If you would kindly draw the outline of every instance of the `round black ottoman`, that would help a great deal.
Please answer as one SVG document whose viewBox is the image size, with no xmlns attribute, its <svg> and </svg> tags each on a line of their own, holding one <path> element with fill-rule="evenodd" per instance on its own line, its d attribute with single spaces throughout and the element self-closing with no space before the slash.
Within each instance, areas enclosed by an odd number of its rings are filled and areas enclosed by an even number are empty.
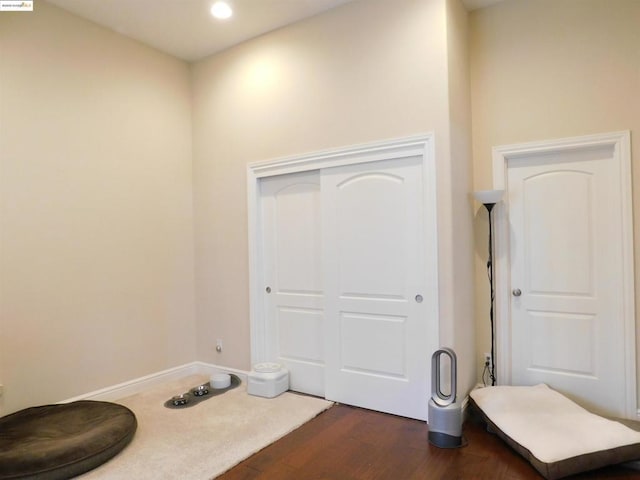
<svg viewBox="0 0 640 480">
<path fill-rule="evenodd" d="M 71 403 L 50 405 L 28 408 L 0 418 L 0 480 L 17 479 L 49 480 L 68 479 L 90 470 L 109 460 L 124 448 L 132 439 L 137 427 L 137 422 L 134 413 L 126 407 L 109 402 L 91 401 L 79 401 Z"/>
</svg>

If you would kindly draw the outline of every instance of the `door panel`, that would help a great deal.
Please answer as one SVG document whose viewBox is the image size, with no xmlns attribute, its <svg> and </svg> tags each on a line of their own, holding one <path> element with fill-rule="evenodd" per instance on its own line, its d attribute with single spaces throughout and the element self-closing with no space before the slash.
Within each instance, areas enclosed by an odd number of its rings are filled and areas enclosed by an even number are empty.
<svg viewBox="0 0 640 480">
<path fill-rule="evenodd" d="M 550 312 L 541 312 L 529 311 L 525 323 L 529 330 L 528 335 L 531 345 L 530 368 L 560 374 L 564 373 L 594 376 L 595 340 L 596 316 Z M 573 338 L 572 342 L 566 342 L 566 338 Z M 548 334 L 553 331 L 553 335 Z"/>
<path fill-rule="evenodd" d="M 624 322 L 622 311 L 621 281 L 623 273 L 621 249 L 622 240 L 620 188 L 615 185 L 620 174 L 617 162 L 611 161 L 611 153 L 586 151 L 582 157 L 574 151 L 565 157 L 560 152 L 552 159 L 547 155 L 509 161 L 508 171 L 508 202 L 511 237 L 511 289 L 521 289 L 521 296 L 512 296 L 512 381 L 515 385 L 545 383 L 595 410 L 624 416 L 625 396 L 620 394 L 620 388 L 625 385 Z"/>
<path fill-rule="evenodd" d="M 587 172 L 567 171 L 557 170 L 531 176 L 522 182 L 525 224 L 524 237 L 527 267 L 529 274 L 530 290 L 532 294 L 585 296 L 593 298 L 593 286 L 594 252 L 593 248 L 594 196 L 593 175 Z M 547 262 L 552 257 L 553 263 Z"/>
<path fill-rule="evenodd" d="M 323 357 L 323 312 L 319 310 L 284 307 L 280 307 L 278 311 L 278 339 L 281 353 L 281 357 L 293 360 L 312 362 L 319 362 Z"/>
<path fill-rule="evenodd" d="M 346 297 L 380 297 L 404 300 L 406 277 L 404 269 L 406 263 L 406 238 L 407 228 L 405 186 L 403 179 L 394 175 L 374 171 L 353 176 L 333 187 L 337 203 L 337 232 L 339 236 L 340 294 Z M 363 276 L 363 271 L 384 273 Z"/>
<path fill-rule="evenodd" d="M 326 332 L 326 395 L 327 399 L 415 418 L 426 419 L 428 391 L 428 332 L 427 305 L 432 305 L 434 292 L 425 292 L 424 232 L 421 159 L 416 157 L 397 161 L 386 161 L 323 170 L 321 179 L 323 196 L 322 215 L 325 252 Z M 416 300 L 416 295 L 422 295 L 421 303 Z"/>
<path fill-rule="evenodd" d="M 349 372 L 374 375 L 392 378 L 406 378 L 407 374 L 406 330 L 407 318 L 396 316 L 354 314 L 342 312 L 340 322 L 341 336 L 340 341 L 341 370 Z M 367 341 L 363 343 L 363 333 L 369 331 L 375 334 L 367 336 Z M 384 351 L 384 355 L 379 354 Z"/>
<path fill-rule="evenodd" d="M 321 203 L 319 171 L 266 178 L 261 180 L 262 228 L 264 268 L 264 291 L 267 339 L 266 353 L 268 361 L 276 361 L 286 366 L 290 373 L 290 389 L 305 393 L 324 396 L 324 338 L 323 334 L 324 304 L 322 263 L 320 207 Z"/>
</svg>

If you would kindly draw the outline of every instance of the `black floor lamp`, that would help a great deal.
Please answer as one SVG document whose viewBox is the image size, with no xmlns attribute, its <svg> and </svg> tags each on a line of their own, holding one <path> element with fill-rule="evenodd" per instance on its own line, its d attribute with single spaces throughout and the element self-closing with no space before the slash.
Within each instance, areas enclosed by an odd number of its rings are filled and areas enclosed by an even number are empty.
<svg viewBox="0 0 640 480">
<path fill-rule="evenodd" d="M 504 190 L 486 190 L 474 192 L 474 197 L 486 208 L 488 213 L 489 233 L 487 271 L 490 287 L 490 314 L 491 336 L 491 363 L 489 371 L 492 386 L 496 384 L 495 365 L 496 361 L 495 350 L 495 344 L 494 299 L 495 295 L 494 280 L 493 251 L 493 237 L 492 210 L 496 203 L 500 201 L 504 193 Z"/>
</svg>

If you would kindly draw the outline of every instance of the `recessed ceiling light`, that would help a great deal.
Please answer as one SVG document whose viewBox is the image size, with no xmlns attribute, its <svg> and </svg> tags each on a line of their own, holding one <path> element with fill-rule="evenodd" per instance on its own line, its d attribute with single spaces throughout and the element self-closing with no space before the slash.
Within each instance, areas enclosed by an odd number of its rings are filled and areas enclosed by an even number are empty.
<svg viewBox="0 0 640 480">
<path fill-rule="evenodd" d="M 231 7 L 226 2 L 222 1 L 216 1 L 211 7 L 210 11 L 213 16 L 218 19 L 227 19 L 231 17 L 233 13 Z"/>
</svg>

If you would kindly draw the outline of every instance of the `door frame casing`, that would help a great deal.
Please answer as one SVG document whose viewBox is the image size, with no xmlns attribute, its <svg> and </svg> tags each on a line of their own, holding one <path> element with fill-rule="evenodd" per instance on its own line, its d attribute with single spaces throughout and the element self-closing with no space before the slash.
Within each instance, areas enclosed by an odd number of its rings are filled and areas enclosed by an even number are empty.
<svg viewBox="0 0 640 480">
<path fill-rule="evenodd" d="M 433 350 L 438 348 L 439 343 L 437 236 L 437 210 L 436 173 L 434 136 L 431 132 L 425 134 L 378 142 L 351 146 L 294 156 L 248 163 L 247 168 L 248 227 L 250 299 L 250 320 L 251 364 L 267 361 L 266 354 L 266 313 L 263 300 L 263 254 L 261 246 L 260 201 L 260 179 L 272 176 L 387 160 L 396 160 L 418 156 L 422 158 L 423 205 L 425 230 L 433 226 L 434 235 L 425 235 L 424 249 L 426 270 L 425 275 L 426 283 L 425 300 L 431 308 L 426 320 L 431 322 Z"/>
<path fill-rule="evenodd" d="M 538 154 L 565 153 L 607 147 L 612 148 L 613 153 L 612 160 L 619 163 L 620 169 L 619 185 L 622 203 L 620 214 L 622 229 L 622 264 L 623 274 L 621 280 L 622 307 L 625 339 L 624 351 L 625 371 L 625 413 L 628 418 L 640 418 L 637 401 L 635 303 L 632 200 L 630 131 L 617 132 L 500 146 L 492 148 L 493 170 L 493 189 L 507 190 L 509 161 Z M 510 237 L 508 204 L 504 201 L 498 203 L 494 211 L 494 235 L 496 325 L 496 344 L 498 352 L 498 383 L 503 384 L 511 384 L 512 374 L 511 370 L 512 358 L 511 338 Z"/>
</svg>

